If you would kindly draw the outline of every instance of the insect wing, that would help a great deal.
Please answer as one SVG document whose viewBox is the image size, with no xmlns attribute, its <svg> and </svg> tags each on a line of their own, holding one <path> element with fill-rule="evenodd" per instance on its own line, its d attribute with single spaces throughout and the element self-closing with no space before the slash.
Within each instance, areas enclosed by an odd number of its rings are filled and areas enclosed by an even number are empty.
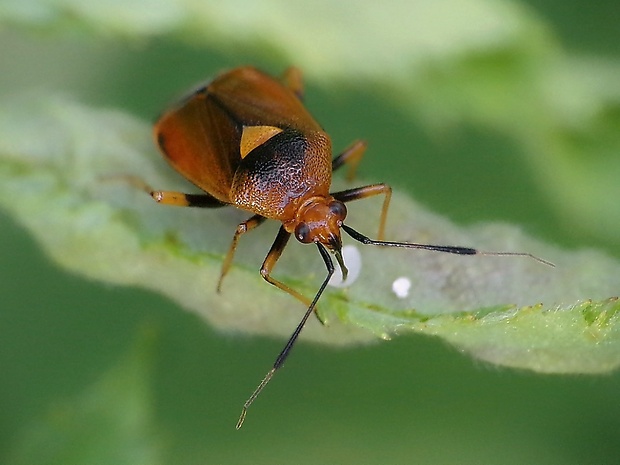
<svg viewBox="0 0 620 465">
<path fill-rule="evenodd" d="M 159 119 L 154 130 L 158 145 L 171 165 L 181 174 L 190 181 L 219 200 L 229 203 L 229 194 L 235 169 L 239 162 L 239 147 L 240 131 L 237 124 L 226 111 L 212 101 L 207 89 L 204 88 L 196 92 L 178 107 L 167 112 Z"/>
<path fill-rule="evenodd" d="M 207 86 L 198 90 L 177 107 L 165 113 L 156 124 L 154 132 L 158 145 L 171 165 L 186 178 L 203 190 L 225 203 L 230 203 L 230 190 L 236 169 L 249 151 L 266 141 L 273 134 L 277 134 L 274 128 L 292 128 L 302 131 L 321 131 L 320 127 L 307 111 L 295 93 L 273 78 L 251 67 L 241 67 L 233 70 L 218 77 Z"/>
</svg>

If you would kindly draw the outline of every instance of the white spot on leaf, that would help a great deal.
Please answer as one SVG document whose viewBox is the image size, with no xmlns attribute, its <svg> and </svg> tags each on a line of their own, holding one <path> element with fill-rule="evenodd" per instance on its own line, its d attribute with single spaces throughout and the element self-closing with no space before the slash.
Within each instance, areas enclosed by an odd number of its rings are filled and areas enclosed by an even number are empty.
<svg viewBox="0 0 620 465">
<path fill-rule="evenodd" d="M 398 298 L 404 299 L 409 295 L 409 291 L 411 286 L 411 282 L 409 278 L 405 277 L 398 277 L 392 284 L 392 290 Z"/>
</svg>

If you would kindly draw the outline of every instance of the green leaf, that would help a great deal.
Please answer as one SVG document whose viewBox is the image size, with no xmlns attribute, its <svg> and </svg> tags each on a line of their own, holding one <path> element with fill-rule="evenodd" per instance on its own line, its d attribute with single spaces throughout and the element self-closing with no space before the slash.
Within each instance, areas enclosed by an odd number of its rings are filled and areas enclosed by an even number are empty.
<svg viewBox="0 0 620 465">
<path fill-rule="evenodd" d="M 90 109 L 64 98 L 39 97 L 6 100 L 0 108 L 0 201 L 37 239 L 47 253 L 62 266 L 87 277 L 117 284 L 141 286 L 161 293 L 199 314 L 219 329 L 287 337 L 304 310 L 296 300 L 262 281 L 257 271 L 275 233 L 275 224 L 265 226 L 243 237 L 230 275 L 225 280 L 221 294 L 214 292 L 222 261 L 236 224 L 249 216 L 235 209 L 202 210 L 160 206 L 121 177 L 127 175 L 139 176 L 157 189 L 192 189 L 156 154 L 147 125 L 119 111 Z M 328 328 L 311 320 L 303 337 L 328 344 L 350 344 L 410 331 L 439 336 L 475 356 L 494 363 L 548 372 L 592 373 L 608 371 L 620 363 L 618 302 L 612 298 L 620 287 L 620 264 L 595 251 L 566 252 L 526 237 L 517 228 L 498 224 L 458 227 L 396 192 L 391 206 L 387 236 L 396 240 L 473 246 L 485 251 L 526 251 L 555 262 L 555 269 L 524 257 L 465 256 L 358 245 L 362 260 L 359 278 L 348 288 L 330 288 L 320 302 L 320 311 L 329 322 Z M 274 274 L 311 297 L 326 273 L 314 248 L 291 243 Z M 352 203 L 348 223 L 369 236 L 375 235 L 381 200 Z M 391 288 L 398 277 L 406 277 L 412 285 L 406 297 L 398 297 Z"/>
<path fill-rule="evenodd" d="M 43 416 L 21 432 L 6 462 L 11 465 L 79 465 L 88 464 L 111 465 L 155 465 L 163 462 L 157 435 L 150 424 L 152 414 L 151 397 L 148 387 L 150 372 L 152 343 L 154 336 L 149 329 L 143 333 L 130 353 L 106 372 L 95 383 L 73 399 L 57 402 Z"/>
<path fill-rule="evenodd" d="M 321 7 L 301 1 L 266 0 L 253 9 L 244 0 L 189 2 L 102 2 L 78 0 L 33 1 L 9 0 L 0 4 L 0 22 L 29 29 L 72 30 L 95 36 L 143 40 L 169 34 L 222 50 L 252 50 L 266 55 L 273 53 L 303 68 L 311 80 L 369 87 L 442 137 L 448 127 L 465 122 L 510 136 L 518 145 L 568 225 L 614 241 L 620 231 L 618 160 L 620 145 L 618 61 L 566 56 L 542 22 L 517 3 L 485 0 L 422 2 L 324 2 Z M 70 100 L 41 95 L 4 101 L 0 111 L 0 203 L 28 229 L 58 263 L 87 277 L 120 284 L 143 286 L 169 296 L 223 330 L 287 336 L 299 319 L 299 303 L 261 281 L 256 271 L 275 233 L 274 224 L 245 236 L 220 296 L 213 289 L 235 225 L 247 216 L 235 210 L 202 211 L 161 207 L 114 176 L 135 174 L 159 189 L 189 189 L 155 153 L 146 125 L 121 112 L 87 109 Z M 483 360 L 548 372 L 603 372 L 618 366 L 616 300 L 619 281 L 618 262 L 594 251 L 565 252 L 525 237 L 517 228 L 490 224 L 462 229 L 420 207 L 401 193 L 395 193 L 387 236 L 392 239 L 467 245 L 486 250 L 529 251 L 557 263 L 556 270 L 520 257 L 460 257 L 424 252 L 362 248 L 362 274 L 351 287 L 331 289 L 320 302 L 320 311 L 331 321 L 327 329 L 312 321 L 303 336 L 331 344 L 349 344 L 408 330 L 438 335 Z M 275 273 L 311 297 L 325 272 L 314 250 L 291 243 Z M 369 236 L 375 235 L 379 205 L 371 200 L 351 206 L 350 224 Z M 392 292 L 393 282 L 402 276 L 412 283 L 404 299 Z"/>
</svg>

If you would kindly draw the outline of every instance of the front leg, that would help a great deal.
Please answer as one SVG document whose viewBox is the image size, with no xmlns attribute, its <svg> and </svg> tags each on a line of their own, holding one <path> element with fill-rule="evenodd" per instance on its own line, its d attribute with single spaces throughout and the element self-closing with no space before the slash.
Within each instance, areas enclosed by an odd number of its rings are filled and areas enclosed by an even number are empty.
<svg viewBox="0 0 620 465">
<path fill-rule="evenodd" d="M 266 281 L 289 294 L 301 302 L 307 307 L 311 306 L 312 301 L 287 285 L 271 277 L 271 273 L 274 268 L 276 263 L 280 257 L 291 235 L 281 226 L 277 236 L 262 265 L 260 271 L 261 275 Z M 323 325 L 325 323 L 318 314 L 316 308 L 314 308 L 314 312 L 318 319 Z"/>
<path fill-rule="evenodd" d="M 311 301 L 299 293 L 283 283 L 271 277 L 271 273 L 273 270 L 283 251 L 287 244 L 291 234 L 285 230 L 283 226 L 281 226 L 275 239 L 261 267 L 260 272 L 261 276 L 268 282 L 291 295 L 308 306 L 310 305 Z"/>
</svg>

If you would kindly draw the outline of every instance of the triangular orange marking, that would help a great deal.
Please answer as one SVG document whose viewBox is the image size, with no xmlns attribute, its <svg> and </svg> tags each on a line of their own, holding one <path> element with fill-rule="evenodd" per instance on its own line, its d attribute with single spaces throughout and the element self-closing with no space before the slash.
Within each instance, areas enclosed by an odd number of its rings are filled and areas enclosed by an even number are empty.
<svg viewBox="0 0 620 465">
<path fill-rule="evenodd" d="M 242 160 L 254 149 L 263 144 L 276 135 L 283 131 L 281 128 L 270 126 L 244 126 L 240 143 L 240 152 Z"/>
</svg>

